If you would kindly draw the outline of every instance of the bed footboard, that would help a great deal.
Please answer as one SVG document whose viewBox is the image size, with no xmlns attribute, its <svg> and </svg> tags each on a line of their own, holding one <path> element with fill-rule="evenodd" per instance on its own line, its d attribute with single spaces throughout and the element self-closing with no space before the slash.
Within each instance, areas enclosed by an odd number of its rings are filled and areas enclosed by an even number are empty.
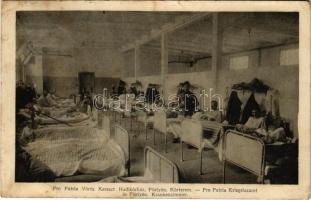
<svg viewBox="0 0 311 200">
<path fill-rule="evenodd" d="M 245 134 L 239 132 L 234 130 L 228 130 L 225 135 L 224 147 L 223 152 L 224 163 L 223 168 L 223 181 L 225 184 L 226 168 L 226 162 L 229 162 L 246 170 L 252 173 L 257 176 L 259 181 L 263 183 L 265 164 L 265 145 L 261 139 Z"/>
<path fill-rule="evenodd" d="M 198 151 L 200 154 L 200 169 L 199 174 L 202 175 L 203 173 L 203 151 L 204 147 L 203 136 L 203 129 L 201 123 L 195 120 L 190 119 L 186 119 L 182 121 L 181 126 L 182 130 L 182 134 L 180 139 L 181 153 L 181 159 L 182 163 L 184 161 L 183 148 L 183 143 L 189 144 L 190 145 L 198 149 Z"/>
<path fill-rule="evenodd" d="M 127 131 L 128 130 L 126 130 L 120 126 L 119 125 L 115 125 L 115 133 L 114 138 L 117 143 L 122 149 L 125 155 L 126 161 L 126 167 L 128 171 L 128 176 L 130 176 L 130 168 L 131 166 L 130 161 L 131 157 L 130 152 L 130 144 L 129 135 Z"/>
<path fill-rule="evenodd" d="M 165 136 L 165 151 L 167 154 L 167 122 L 166 115 L 165 111 L 161 110 L 154 113 L 153 135 L 154 139 L 154 145 L 156 145 L 156 136 L 155 132 L 157 131 L 163 133 Z"/>
<path fill-rule="evenodd" d="M 145 149 L 145 154 L 144 152 L 145 158 L 145 173 L 149 173 L 152 175 L 152 179 L 157 182 L 166 183 L 178 183 L 179 181 L 179 171 L 177 165 L 156 151 L 152 148 L 147 146 Z"/>
<path fill-rule="evenodd" d="M 102 128 L 110 139 L 111 135 L 110 132 L 111 134 L 110 124 L 110 120 L 108 116 L 103 115 L 101 126 L 101 130 Z"/>
</svg>

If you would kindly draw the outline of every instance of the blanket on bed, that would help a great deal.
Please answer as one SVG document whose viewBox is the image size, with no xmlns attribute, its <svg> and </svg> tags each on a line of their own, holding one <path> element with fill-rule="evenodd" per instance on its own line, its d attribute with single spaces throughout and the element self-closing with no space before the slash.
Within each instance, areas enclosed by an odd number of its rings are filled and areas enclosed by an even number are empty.
<svg viewBox="0 0 311 200">
<path fill-rule="evenodd" d="M 74 111 L 74 108 L 70 107 L 71 108 L 65 108 L 49 107 L 41 107 L 42 113 L 46 114 L 53 117 L 59 117 L 66 114 Z"/>
<path fill-rule="evenodd" d="M 125 157 L 123 151 L 114 141 L 109 139 L 106 134 L 103 133 L 103 130 L 99 130 L 94 128 L 84 127 L 65 128 L 61 127 L 59 128 L 48 128 L 35 131 L 34 134 L 35 140 L 29 143 L 24 148 L 30 155 L 36 158 L 49 167 L 56 176 L 70 176 L 76 173 L 104 175 L 103 177 L 115 175 L 124 175 Z"/>
<path fill-rule="evenodd" d="M 202 136 L 199 136 L 196 132 L 190 131 L 188 131 L 186 137 L 193 138 L 199 137 L 203 137 L 202 140 L 203 143 L 202 146 L 213 149 L 217 152 L 218 152 L 220 162 L 222 159 L 222 150 L 223 136 L 225 132 L 230 126 L 220 123 L 214 121 L 202 120 L 197 120 L 201 123 L 202 127 Z M 168 130 L 167 131 L 172 133 L 173 134 L 175 138 L 180 137 L 183 133 L 184 131 L 181 126 L 182 119 L 177 118 L 167 119 L 168 126 Z M 196 128 L 193 128 L 189 127 L 189 130 L 193 130 Z"/>
<path fill-rule="evenodd" d="M 85 126 L 92 128 L 96 128 L 98 125 L 97 121 L 92 120 L 94 119 L 89 118 L 80 122 L 74 123 L 70 122 L 70 127 L 84 127 L 82 126 L 87 127 Z M 65 124 L 61 123 L 56 123 L 54 124 L 41 124 L 37 126 L 37 129 L 54 128 L 69 128 L 69 126 Z"/>
<path fill-rule="evenodd" d="M 72 112 L 70 113 L 64 113 L 57 116 L 50 116 L 57 119 L 58 120 L 68 123 L 78 123 L 88 119 L 89 117 L 90 116 L 84 113 L 78 112 Z M 44 115 L 39 115 L 36 119 L 39 123 L 40 124 L 54 124 L 59 123 L 59 122 L 51 118 Z"/>
</svg>

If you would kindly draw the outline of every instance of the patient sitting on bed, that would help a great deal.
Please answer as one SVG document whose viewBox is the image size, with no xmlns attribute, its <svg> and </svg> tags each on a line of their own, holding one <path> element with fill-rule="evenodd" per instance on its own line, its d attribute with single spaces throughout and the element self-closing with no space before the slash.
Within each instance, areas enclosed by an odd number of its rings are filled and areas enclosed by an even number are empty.
<svg viewBox="0 0 311 200">
<path fill-rule="evenodd" d="M 222 121 L 222 113 L 219 109 L 218 106 L 218 102 L 214 100 L 212 101 L 211 102 L 211 110 L 207 111 L 205 114 L 205 115 L 209 121 L 215 121 L 221 123 Z"/>
<path fill-rule="evenodd" d="M 203 120 L 215 121 L 221 123 L 222 121 L 222 113 L 218 108 L 218 102 L 214 100 L 212 101 L 211 102 L 211 109 L 205 112 L 199 112 L 195 113 L 192 117 L 192 119 Z"/>
<path fill-rule="evenodd" d="M 248 120 L 244 125 L 242 124 L 237 124 L 236 127 L 239 131 L 246 132 L 250 132 L 254 131 L 259 128 L 264 129 L 266 128 L 265 121 L 264 117 L 261 117 L 259 113 L 260 113 L 259 110 L 252 110 L 252 116 L 250 116 Z"/>
</svg>

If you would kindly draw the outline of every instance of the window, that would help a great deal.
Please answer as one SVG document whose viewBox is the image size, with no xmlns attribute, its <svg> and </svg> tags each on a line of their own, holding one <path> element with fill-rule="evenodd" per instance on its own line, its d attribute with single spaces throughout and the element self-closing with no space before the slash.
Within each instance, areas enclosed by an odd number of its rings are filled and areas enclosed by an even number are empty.
<svg viewBox="0 0 311 200">
<path fill-rule="evenodd" d="M 296 49 L 287 49 L 281 50 L 280 55 L 280 64 L 281 66 L 288 65 L 298 65 L 299 61 L 299 55 L 298 48 L 294 48 Z"/>
<path fill-rule="evenodd" d="M 230 58 L 229 69 L 232 70 L 247 69 L 249 64 L 249 56 L 240 56 L 236 57 L 232 57 Z"/>
</svg>

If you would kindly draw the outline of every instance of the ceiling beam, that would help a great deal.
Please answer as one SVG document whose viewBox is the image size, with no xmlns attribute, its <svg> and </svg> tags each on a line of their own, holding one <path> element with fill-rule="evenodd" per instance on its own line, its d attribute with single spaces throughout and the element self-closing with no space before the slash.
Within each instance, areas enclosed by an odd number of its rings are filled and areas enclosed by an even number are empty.
<svg viewBox="0 0 311 200">
<path fill-rule="evenodd" d="M 191 42 L 183 41 L 169 41 L 168 44 L 168 48 L 171 49 L 175 49 L 181 51 L 185 50 L 186 51 L 198 53 L 209 53 L 211 51 L 210 47 L 206 46 L 202 46 L 202 44 L 195 43 Z M 152 46 L 156 48 L 160 49 L 160 45 L 156 44 L 150 44 L 144 46 Z"/>
<path fill-rule="evenodd" d="M 225 15 L 225 20 L 223 26 L 226 30 L 226 27 L 233 27 L 237 29 L 255 29 L 261 31 L 265 31 L 269 33 L 274 33 L 279 34 L 285 36 L 289 36 L 294 37 L 299 35 L 299 28 L 298 17 L 293 16 L 289 16 L 285 14 L 269 13 L 243 13 L 239 14 L 229 14 Z"/>
<path fill-rule="evenodd" d="M 121 52 L 124 52 L 134 48 L 138 45 L 142 45 L 151 41 L 155 39 L 160 38 L 162 34 L 170 33 L 171 32 L 187 26 L 209 15 L 211 13 L 199 13 L 201 14 L 196 14 L 190 17 L 188 17 L 184 19 L 180 19 L 178 20 L 174 23 L 170 23 L 163 25 L 160 29 L 156 30 L 152 30 L 150 35 L 145 36 L 143 37 L 139 40 L 134 42 L 135 43 L 128 44 L 124 46 L 121 48 Z"/>
<path fill-rule="evenodd" d="M 184 50 L 191 52 L 200 53 L 210 53 L 211 49 L 210 47 L 206 46 L 205 47 L 201 45 L 193 43 L 181 42 L 176 42 L 178 43 L 172 42 L 170 42 L 169 45 L 169 49 L 173 49 Z"/>
<path fill-rule="evenodd" d="M 201 43 L 191 41 L 175 40 L 170 40 L 168 44 L 169 50 L 170 52 L 174 52 L 176 54 L 179 52 L 180 55 L 181 51 L 187 52 L 191 54 L 201 54 L 205 55 L 206 54 L 210 55 L 212 52 L 212 37 L 207 35 L 206 40 L 201 39 Z M 244 45 L 242 43 L 236 42 L 234 44 L 225 40 L 223 41 L 222 50 L 225 52 L 232 52 L 246 50 Z M 153 42 L 154 43 L 149 43 L 143 46 L 146 47 L 151 47 L 158 50 L 160 49 L 160 44 Z M 201 44 L 209 44 L 211 45 L 206 45 L 204 46 Z"/>
<path fill-rule="evenodd" d="M 185 50 L 183 50 L 182 54 L 180 49 L 172 48 L 168 48 L 169 56 L 177 56 L 188 57 L 199 56 L 205 55 L 203 56 L 210 55 L 207 53 L 202 53 L 192 52 Z M 152 51 L 153 55 L 155 53 L 153 52 L 158 52 L 160 56 L 160 47 L 158 46 L 150 45 L 146 46 L 146 45 L 141 49 L 145 52 Z"/>
</svg>

